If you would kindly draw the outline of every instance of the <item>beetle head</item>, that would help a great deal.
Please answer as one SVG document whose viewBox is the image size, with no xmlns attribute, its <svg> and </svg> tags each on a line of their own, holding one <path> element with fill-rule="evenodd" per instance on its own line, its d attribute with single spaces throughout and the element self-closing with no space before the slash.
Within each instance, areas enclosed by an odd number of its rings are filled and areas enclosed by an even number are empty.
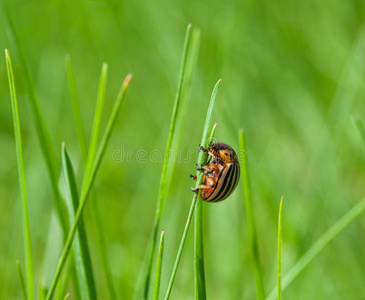
<svg viewBox="0 0 365 300">
<path fill-rule="evenodd" d="M 229 146 L 223 143 L 216 143 L 211 146 L 211 150 L 214 155 L 219 158 L 224 162 L 222 163 L 228 163 L 232 162 L 237 161 L 237 157 L 235 151 Z"/>
</svg>

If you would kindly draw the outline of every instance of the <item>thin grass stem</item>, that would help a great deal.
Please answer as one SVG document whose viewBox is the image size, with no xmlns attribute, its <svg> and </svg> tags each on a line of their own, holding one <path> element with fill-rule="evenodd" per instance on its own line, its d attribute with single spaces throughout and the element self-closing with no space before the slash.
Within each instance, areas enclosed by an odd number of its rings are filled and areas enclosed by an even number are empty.
<svg viewBox="0 0 365 300">
<path fill-rule="evenodd" d="M 20 283 L 21 288 L 23 296 L 24 299 L 27 300 L 28 298 L 26 289 L 25 284 L 23 273 L 19 260 L 16 261 L 16 266 Z"/>
<path fill-rule="evenodd" d="M 173 139 L 172 145 L 172 149 L 179 149 L 181 140 L 184 132 L 186 120 L 186 116 L 189 111 L 189 105 L 191 97 L 192 84 L 197 64 L 199 52 L 200 44 L 200 29 L 194 28 L 192 31 L 189 49 L 188 50 L 188 55 L 186 64 L 186 68 L 181 95 L 181 103 L 176 122 L 176 126 L 175 133 Z M 176 162 L 173 161 L 169 163 L 167 172 L 168 176 L 167 187 L 169 188 L 175 170 Z"/>
<path fill-rule="evenodd" d="M 96 154 L 99 137 L 100 130 L 105 99 L 105 93 L 108 67 L 105 62 L 102 67 L 99 84 L 99 87 L 94 119 L 90 143 L 89 147 L 87 163 L 86 167 L 85 176 L 89 176 Z"/>
<path fill-rule="evenodd" d="M 66 57 L 66 62 L 67 74 L 70 91 L 71 99 L 73 110 L 74 115 L 77 134 L 78 139 L 80 148 L 81 150 L 81 158 L 85 166 L 86 166 L 87 160 L 87 146 L 83 127 L 82 123 L 79 103 L 77 91 L 75 81 L 72 65 L 70 56 L 68 54 Z"/>
<path fill-rule="evenodd" d="M 68 300 L 70 298 L 71 294 L 72 293 L 67 293 L 63 299 L 64 300 Z"/>
<path fill-rule="evenodd" d="M 282 291 L 284 291 L 299 275 L 320 253 L 325 248 L 348 226 L 358 217 L 365 212 L 365 197 L 356 205 L 351 209 L 339 220 L 308 250 L 288 272 L 283 278 L 282 283 Z M 275 295 L 277 295 L 277 288 L 275 288 L 268 296 L 266 299 L 275 299 Z"/>
<path fill-rule="evenodd" d="M 187 220 L 177 254 L 167 290 L 165 297 L 165 300 L 168 300 L 170 296 L 177 271 L 181 258 L 182 253 L 186 240 L 187 235 L 190 225 L 190 223 L 197 201 L 200 200 L 200 195 L 201 191 L 199 189 L 199 192 L 194 194 L 192 202 L 189 211 Z M 222 80 L 220 79 L 216 84 L 213 90 L 208 108 L 202 136 L 202 140 L 201 145 L 207 148 L 208 142 L 212 140 L 213 136 L 208 138 L 208 131 L 212 121 L 212 117 L 217 96 L 220 85 Z M 198 165 L 202 165 L 206 162 L 207 158 L 207 154 L 200 150 L 198 160 Z M 203 177 L 203 172 L 198 172 L 196 187 L 197 187 L 201 184 Z M 215 134 L 215 129 L 213 127 L 212 134 Z M 213 126 L 216 127 L 217 123 Z"/>
<path fill-rule="evenodd" d="M 49 300 L 51 299 L 55 289 L 63 267 L 66 260 L 70 251 L 73 239 L 84 208 L 93 183 L 97 172 L 106 149 L 106 147 L 110 139 L 112 130 L 114 126 L 115 122 L 126 92 L 132 77 L 132 75 L 128 74 L 124 81 L 117 98 L 112 111 L 105 130 L 97 153 L 95 159 L 93 166 L 90 173 L 90 176 L 86 177 L 86 173 L 83 182 L 79 206 L 75 216 L 75 220 L 72 226 L 69 234 L 66 241 L 55 275 L 48 293 L 47 298 Z"/>
<path fill-rule="evenodd" d="M 95 191 L 93 187 L 90 197 L 93 198 L 90 200 L 91 206 L 91 222 L 94 228 L 96 236 L 98 242 L 98 246 L 101 258 L 102 267 L 105 275 L 105 280 L 107 284 L 108 288 L 109 296 L 112 300 L 117 298 L 111 274 L 110 267 L 108 262 L 105 238 L 96 196 Z M 84 130 L 82 124 L 81 116 L 79 108 L 79 103 L 78 99 L 76 86 L 74 78 L 72 66 L 70 57 L 67 55 L 66 60 L 68 78 L 70 89 L 71 98 L 73 109 L 78 138 L 79 144 L 81 151 L 81 157 L 84 169 L 86 169 L 88 157 L 88 153 Z"/>
<path fill-rule="evenodd" d="M 0 11 L 2 14 L 7 31 L 9 39 L 12 43 L 19 57 L 26 74 L 26 81 L 29 93 L 29 99 L 37 134 L 45 161 L 48 173 L 50 178 L 52 190 L 54 197 L 56 211 L 63 231 L 64 238 L 66 237 L 68 230 L 68 224 L 66 210 L 63 200 L 58 187 L 59 169 L 56 153 L 52 142 L 50 134 L 47 128 L 42 114 L 40 108 L 38 97 L 32 77 L 26 61 L 24 53 L 16 33 L 15 27 L 12 21 L 6 3 L 1 3 L 3 7 Z"/>
<path fill-rule="evenodd" d="M 82 299 L 96 299 L 96 291 L 91 260 L 85 227 L 83 220 L 81 217 L 73 244 L 75 259 L 76 272 L 80 293 Z M 63 143 L 62 148 L 62 164 L 66 187 L 67 201 L 67 206 L 69 215 L 71 225 L 74 221 L 75 214 L 79 205 L 78 196 L 74 173 L 70 159 L 65 146 Z"/>
<path fill-rule="evenodd" d="M 194 244 L 194 270 L 195 274 L 194 278 L 195 284 L 195 298 L 199 300 L 202 299 L 206 299 L 206 293 L 205 274 L 204 265 L 203 228 L 203 203 L 198 198 L 196 205 L 195 217 Z M 202 142 L 205 148 L 207 148 L 211 142 L 214 136 L 217 125 L 217 123 L 214 124 L 209 140 Z M 201 170 L 197 172 L 202 173 Z"/>
<path fill-rule="evenodd" d="M 161 274 L 162 264 L 164 248 L 164 230 L 162 230 L 160 240 L 159 248 L 156 266 L 156 272 L 155 279 L 153 296 L 153 300 L 158 300 L 160 288 L 160 284 Z"/>
<path fill-rule="evenodd" d="M 26 263 L 27 277 L 28 296 L 30 300 L 34 299 L 33 274 L 32 249 L 31 246 L 31 240 L 29 220 L 28 205 L 27 194 L 26 189 L 25 172 L 24 163 L 22 142 L 21 137 L 21 132 L 17 98 L 15 85 L 12 66 L 9 51 L 5 50 L 7 69 L 9 84 L 12 108 L 13 120 L 15 139 L 19 183 L 22 201 L 23 214 L 24 234 L 24 239 Z"/>
<path fill-rule="evenodd" d="M 241 128 L 239 131 L 239 137 L 240 153 L 244 154 L 244 158 L 241 162 L 242 176 L 242 180 L 245 198 L 246 212 L 250 244 L 250 248 L 251 254 L 253 258 L 253 263 L 254 275 L 256 287 L 256 296 L 258 300 L 261 300 L 265 298 L 265 294 L 262 271 L 260 264 L 260 260 L 259 249 L 256 230 L 254 218 L 252 198 L 248 166 L 247 152 L 244 133 Z"/>
<path fill-rule="evenodd" d="M 148 296 L 149 286 L 153 261 L 158 231 L 167 190 L 167 173 L 169 161 L 169 156 L 174 135 L 175 131 L 176 120 L 179 109 L 182 90 L 185 73 L 186 64 L 191 34 L 191 24 L 189 24 L 187 28 L 185 38 L 183 51 L 180 69 L 178 82 L 178 86 L 176 94 L 171 118 L 169 131 L 161 176 L 160 185 L 155 216 L 152 233 L 149 244 L 148 251 L 146 256 L 146 260 L 143 264 L 143 266 L 147 266 L 143 282 L 143 299 L 147 299 Z M 136 293 L 135 296 L 136 299 Z"/>
<path fill-rule="evenodd" d="M 359 119 L 357 120 L 356 121 L 356 125 L 361 136 L 364 142 L 365 142 L 365 130 L 363 122 Z"/>
<path fill-rule="evenodd" d="M 281 300 L 282 291 L 281 286 L 281 258 L 282 238 L 282 211 L 283 201 L 283 197 L 282 195 L 279 208 L 278 225 L 278 238 L 277 267 L 277 299 L 280 300 Z"/>
</svg>

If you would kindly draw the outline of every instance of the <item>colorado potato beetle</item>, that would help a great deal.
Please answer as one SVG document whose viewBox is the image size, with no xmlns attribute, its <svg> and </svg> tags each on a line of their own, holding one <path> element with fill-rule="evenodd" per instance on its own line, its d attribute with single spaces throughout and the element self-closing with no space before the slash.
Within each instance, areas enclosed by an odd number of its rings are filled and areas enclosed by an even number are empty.
<svg viewBox="0 0 365 300">
<path fill-rule="evenodd" d="M 203 166 L 196 166 L 197 170 L 204 170 L 205 172 L 203 176 L 203 183 L 195 189 L 191 188 L 191 191 L 196 192 L 201 188 L 201 199 L 208 202 L 218 202 L 227 198 L 235 189 L 239 180 L 240 174 L 240 168 L 237 156 L 234 150 L 228 145 L 218 142 L 210 146 L 208 150 L 201 146 L 200 145 L 200 150 L 208 153 L 209 157 L 207 164 Z M 198 178 L 193 175 L 189 175 L 195 180 Z"/>
</svg>

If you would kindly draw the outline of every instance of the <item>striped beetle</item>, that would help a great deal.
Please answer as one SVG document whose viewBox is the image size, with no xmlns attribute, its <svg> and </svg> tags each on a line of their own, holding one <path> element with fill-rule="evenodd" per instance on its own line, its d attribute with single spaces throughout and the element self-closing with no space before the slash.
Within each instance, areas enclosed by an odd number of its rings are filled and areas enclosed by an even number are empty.
<svg viewBox="0 0 365 300">
<path fill-rule="evenodd" d="M 206 152 L 210 156 L 206 165 L 204 166 L 196 166 L 197 170 L 203 170 L 206 172 L 203 176 L 203 183 L 195 189 L 191 187 L 191 191 L 196 192 L 201 188 L 201 199 L 208 202 L 218 202 L 227 198 L 235 189 L 239 180 L 240 174 L 240 168 L 237 156 L 234 150 L 229 146 L 223 143 L 218 142 L 210 146 L 208 150 L 201 146 L 200 146 L 199 150 Z M 197 181 L 197 177 L 191 174 L 190 177 L 194 178 Z"/>
</svg>

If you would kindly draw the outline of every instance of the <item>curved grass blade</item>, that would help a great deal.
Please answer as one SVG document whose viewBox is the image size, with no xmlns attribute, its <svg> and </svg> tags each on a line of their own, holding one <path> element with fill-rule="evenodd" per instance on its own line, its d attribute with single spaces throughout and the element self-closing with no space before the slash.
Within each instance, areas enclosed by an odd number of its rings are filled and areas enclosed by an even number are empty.
<svg viewBox="0 0 365 300">
<path fill-rule="evenodd" d="M 355 122 L 359 132 L 361 136 L 365 143 L 365 129 L 363 123 L 360 119 L 357 119 L 356 122 Z"/>
<path fill-rule="evenodd" d="M 96 237 L 98 242 L 98 246 L 101 258 L 102 267 L 105 275 L 105 280 L 108 287 L 109 297 L 112 299 L 117 299 L 112 277 L 108 261 L 105 238 L 97 202 L 95 190 L 93 188 L 90 194 L 91 198 L 90 202 L 92 206 L 91 209 L 91 222 L 95 230 Z M 88 153 L 84 131 L 82 124 L 76 87 L 72 67 L 71 60 L 68 55 L 66 58 L 67 71 L 71 97 L 78 138 L 79 144 L 81 151 L 81 157 L 83 164 L 84 168 L 86 168 L 88 157 Z"/>
<path fill-rule="evenodd" d="M 55 292 L 55 299 L 62 299 L 63 297 L 67 292 L 67 288 L 69 287 L 69 284 L 71 281 L 75 292 L 75 299 L 81 299 L 80 290 L 76 272 L 77 272 L 76 269 L 75 256 L 72 248 L 71 250 L 70 259 L 68 259 L 66 263 L 65 268 L 61 277 L 60 282 Z M 45 299 L 46 299 L 47 293 L 46 294 L 44 298 Z"/>
<path fill-rule="evenodd" d="M 1 2 L 3 9 L 0 9 L 0 12 L 4 12 L 2 15 L 7 31 L 9 39 L 12 43 L 14 48 L 17 52 L 26 74 L 26 82 L 28 87 L 30 104 L 40 145 L 45 159 L 47 170 L 50 178 L 52 190 L 54 197 L 56 211 L 63 230 L 64 237 L 66 237 L 68 229 L 68 225 L 65 206 L 62 199 L 58 186 L 59 168 L 56 153 L 52 143 L 51 137 L 47 128 L 41 112 L 37 94 L 23 51 L 16 33 L 15 28 L 7 8 L 6 4 Z"/>
<path fill-rule="evenodd" d="M 169 299 L 172 289 L 173 284 L 175 279 L 178 267 L 180 262 L 183 249 L 186 239 L 187 235 L 190 225 L 191 218 L 193 214 L 197 202 L 200 197 L 201 190 L 194 195 L 189 211 L 187 220 L 176 258 L 171 276 L 165 297 L 165 300 Z M 213 136 L 208 137 L 208 130 L 211 125 L 214 108 L 219 87 L 222 80 L 220 79 L 216 84 L 213 90 L 208 108 L 202 136 L 202 140 L 201 144 L 203 147 L 207 147 L 208 142 L 212 140 Z M 198 158 L 198 165 L 202 165 L 207 159 L 207 154 L 200 150 Z M 203 177 L 203 172 L 198 172 L 196 187 L 197 187 L 201 184 Z M 215 130 L 213 127 L 212 134 L 214 134 Z M 216 128 L 217 124 L 214 125 Z"/>
<path fill-rule="evenodd" d="M 79 222 L 73 245 L 75 260 L 76 272 L 80 293 L 82 299 L 96 299 L 96 293 L 95 282 L 94 280 L 92 266 L 85 227 L 82 218 Z M 62 146 L 62 163 L 65 180 L 67 196 L 66 197 L 70 223 L 71 224 L 73 223 L 78 206 L 79 206 L 77 189 L 75 179 L 74 173 L 70 159 L 64 144 Z"/>
<path fill-rule="evenodd" d="M 19 182 L 20 190 L 22 199 L 23 217 L 24 226 L 25 250 L 27 277 L 28 296 L 30 300 L 34 299 L 33 274 L 33 267 L 32 256 L 31 241 L 29 221 L 28 207 L 28 203 L 26 189 L 25 174 L 22 145 L 20 124 L 18 106 L 14 79 L 12 66 L 10 56 L 8 50 L 5 50 L 7 69 L 9 84 L 12 108 L 13 119 L 15 139 L 16 150 L 18 170 Z"/>
<path fill-rule="evenodd" d="M 69 84 L 71 99 L 75 120 L 77 135 L 81 151 L 81 157 L 84 164 L 85 165 L 86 165 L 87 155 L 87 149 L 85 136 L 81 118 L 80 110 L 77 92 L 74 76 L 70 56 L 68 56 L 70 55 L 66 56 L 66 61 L 67 75 Z"/>
<path fill-rule="evenodd" d="M 75 216 L 75 220 L 71 228 L 66 241 L 60 260 L 57 267 L 56 273 L 47 296 L 47 300 L 51 299 L 55 289 L 63 267 L 69 253 L 75 233 L 88 197 L 97 172 L 106 149 L 106 147 L 110 139 L 112 130 L 114 126 L 115 122 L 126 92 L 132 78 L 132 74 L 128 74 L 124 81 L 116 100 L 105 130 L 97 153 L 90 174 L 88 178 L 84 177 L 81 194 L 79 206 Z"/>
<path fill-rule="evenodd" d="M 44 282 L 40 280 L 38 288 L 39 300 L 45 300 L 46 298 L 47 293 L 48 291 L 46 287 Z"/>
<path fill-rule="evenodd" d="M 256 293 L 257 299 L 261 300 L 265 298 L 265 294 L 263 280 L 262 272 L 260 264 L 260 257 L 254 218 L 252 199 L 250 183 L 248 168 L 247 153 L 244 133 L 241 128 L 239 131 L 239 141 L 240 151 L 241 155 L 244 155 L 244 159 L 241 161 L 242 179 L 243 186 L 245 198 L 246 211 L 248 227 L 250 243 L 250 248 L 253 259 L 254 275 L 256 287 Z"/>
<path fill-rule="evenodd" d="M 349 225 L 358 217 L 365 212 L 365 197 L 356 205 L 350 210 L 328 230 L 299 260 L 289 271 L 283 278 L 282 283 L 282 291 L 284 291 L 299 275 L 317 256 L 323 249 L 327 246 Z M 277 294 L 277 288 L 275 288 L 268 296 L 266 299 L 275 299 L 275 295 Z"/>
<path fill-rule="evenodd" d="M 25 287 L 25 283 L 23 274 L 21 266 L 19 260 L 16 261 L 16 266 L 18 274 L 21 287 L 22 292 L 23 294 L 23 298 L 26 300 L 28 299 L 26 289 Z"/>
<path fill-rule="evenodd" d="M 66 294 L 63 300 L 68 300 L 70 298 L 71 294 L 72 293 L 67 293 L 69 294 Z"/>
<path fill-rule="evenodd" d="M 176 126 L 175 133 L 173 139 L 172 145 L 172 149 L 179 149 L 182 136 L 184 131 L 186 120 L 186 116 L 189 110 L 189 105 L 191 97 L 192 84 L 197 64 L 199 51 L 200 47 L 200 29 L 194 28 L 191 35 L 190 45 L 188 51 L 188 55 L 186 64 L 186 68 L 181 95 L 181 102 L 183 103 L 180 107 L 178 115 L 176 121 Z M 173 178 L 173 176 L 175 169 L 176 163 L 172 162 L 168 165 L 167 175 L 168 175 L 167 187 L 170 187 L 170 183 Z"/>
<path fill-rule="evenodd" d="M 203 235 L 203 204 L 200 200 L 200 194 L 196 203 L 195 219 L 194 238 L 194 270 L 195 274 L 194 278 L 195 286 L 195 298 L 199 300 L 202 299 L 206 299 L 205 271 L 204 268 L 204 258 Z M 207 141 L 202 139 L 201 143 L 204 148 L 208 148 L 209 145 L 214 136 L 217 125 L 217 123 L 214 124 L 210 137 Z M 198 157 L 199 166 L 205 165 L 207 155 L 204 159 L 202 155 L 201 160 L 200 161 Z M 197 177 L 204 172 L 198 170 Z M 199 155 L 205 152 L 200 151 Z"/>
<path fill-rule="evenodd" d="M 185 38 L 183 51 L 179 75 L 178 87 L 173 108 L 170 125 L 168 138 L 167 142 L 162 171 L 159 191 L 153 229 L 144 263 L 143 264 L 142 270 L 146 269 L 143 282 L 143 299 L 147 299 L 148 295 L 151 273 L 157 237 L 158 229 L 160 222 L 162 212 L 167 190 L 167 173 L 169 160 L 168 158 L 171 148 L 173 138 L 175 130 L 176 118 L 178 113 L 183 84 L 190 39 L 191 33 L 191 24 L 189 24 L 187 28 Z M 134 298 L 137 298 L 137 294 L 135 292 Z"/>
<path fill-rule="evenodd" d="M 96 153 L 100 130 L 103 110 L 104 106 L 105 98 L 105 94 L 107 74 L 107 63 L 103 63 L 102 69 L 100 77 L 99 88 L 95 113 L 90 143 L 89 147 L 88 156 L 85 174 L 86 178 L 90 175 L 91 169 L 94 162 L 95 157 Z"/>
<path fill-rule="evenodd" d="M 283 195 L 281 198 L 279 210 L 278 223 L 278 243 L 277 266 L 277 299 L 280 300 L 281 300 L 282 291 L 281 290 L 281 255 L 282 235 L 282 213 L 283 199 Z"/>
<path fill-rule="evenodd" d="M 162 230 L 160 240 L 158 255 L 157 259 L 156 270 L 155 281 L 154 285 L 153 300 L 158 300 L 160 287 L 161 271 L 162 267 L 162 263 L 164 248 L 164 230 Z"/>
</svg>

